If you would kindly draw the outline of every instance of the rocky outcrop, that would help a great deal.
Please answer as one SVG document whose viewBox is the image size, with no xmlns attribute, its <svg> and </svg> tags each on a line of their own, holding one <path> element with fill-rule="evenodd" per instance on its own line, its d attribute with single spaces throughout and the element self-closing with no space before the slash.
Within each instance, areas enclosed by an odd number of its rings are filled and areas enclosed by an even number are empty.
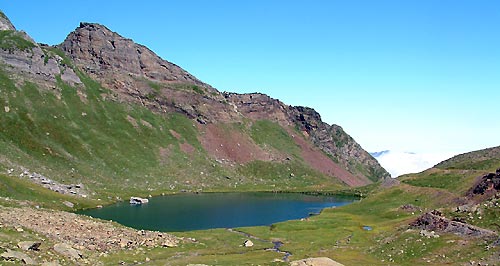
<svg viewBox="0 0 500 266">
<path fill-rule="evenodd" d="M 82 258 L 83 256 L 83 254 L 79 251 L 75 249 L 69 245 L 65 243 L 57 243 L 59 244 L 55 244 L 53 248 L 58 253 L 71 259 L 77 260 Z"/>
<path fill-rule="evenodd" d="M 170 82 L 189 83 L 209 87 L 190 74 L 176 65 L 160 58 L 157 55 L 147 48 L 121 36 L 102 25 L 91 23 L 81 23 L 77 29 L 68 35 L 64 42 L 58 46 L 69 55 L 77 64 L 81 66 L 87 71 L 103 78 L 118 69 L 133 76 L 140 77 L 145 77 L 160 82 Z"/>
<path fill-rule="evenodd" d="M 31 172 L 23 167 L 19 172 L 19 177 L 27 179 L 34 183 L 38 184 L 46 188 L 59 193 L 73 195 L 85 198 L 87 197 L 88 193 L 84 188 L 84 184 L 63 184 L 36 172 Z M 12 175 L 18 175 L 14 169 L 8 169 L 7 174 Z M 66 203 L 68 207 L 72 208 L 74 206 L 68 206 L 73 204 L 71 203 Z"/>
<path fill-rule="evenodd" d="M 92 77 L 100 81 L 104 86 L 112 89 L 113 94 L 108 96 L 120 101 L 126 101 L 138 103 L 158 112 L 180 112 L 201 123 L 220 121 L 230 121 L 238 117 L 232 107 L 228 106 L 221 94 L 209 85 L 202 82 L 178 66 L 161 58 L 146 47 L 135 43 L 130 39 L 125 38 L 102 25 L 93 23 L 81 23 L 77 29 L 68 35 L 64 42 L 57 46 L 62 50 L 74 61 L 76 65 Z"/>
<path fill-rule="evenodd" d="M 377 181 L 383 179 L 390 178 L 389 173 L 381 167 L 377 160 L 375 159 L 367 152 L 350 136 L 339 126 L 334 124 L 330 125 L 322 121 L 320 115 L 313 109 L 305 107 L 294 107 L 293 110 L 294 121 L 306 135 L 310 136 L 310 140 L 323 151 L 331 157 L 344 168 L 353 174 L 362 177 L 366 177 L 373 181 Z"/>
<path fill-rule="evenodd" d="M 6 15 L 1 11 L 0 12 L 0 30 L 16 30 L 14 26 L 10 21 Z"/>
<path fill-rule="evenodd" d="M 37 265 L 36 261 L 34 260 L 29 256 L 28 255 L 18 251 L 14 251 L 8 250 L 8 251 L 1 254 L 0 253 L 0 257 L 6 260 L 10 261 L 14 261 L 14 262 L 18 261 L 24 263 L 22 264 L 31 265 Z"/>
<path fill-rule="evenodd" d="M 437 232 L 450 233 L 462 236 L 471 237 L 494 238 L 498 235 L 495 232 L 458 221 L 451 220 L 443 216 L 440 212 L 436 211 L 432 211 L 424 214 L 419 217 L 414 221 L 410 225 L 411 227 L 432 232 Z"/>
<path fill-rule="evenodd" d="M 476 183 L 473 187 L 468 193 L 470 195 L 493 195 L 500 191 L 500 168 L 498 169 L 497 169 L 495 173 L 489 173 L 479 178 Z"/>
<path fill-rule="evenodd" d="M 299 106 L 289 106 L 264 94 L 258 93 L 244 94 L 228 93 L 224 93 L 227 100 L 234 105 L 235 109 L 246 117 L 250 118 L 254 120 L 265 119 L 277 122 L 285 127 L 299 128 L 303 135 L 324 153 L 330 156 L 340 166 L 359 178 L 367 178 L 374 181 L 391 177 L 386 170 L 382 168 L 378 162 L 338 125 L 330 125 L 322 121 L 320 114 L 311 108 Z M 353 178 L 346 177 L 348 180 Z"/>
<path fill-rule="evenodd" d="M 38 44 L 28 36 L 25 32 L 17 31 L 4 14 L 0 12 L 0 29 L 2 33 L 0 36 L 0 41 L 2 49 L 0 49 L 0 63 L 9 66 L 11 71 L 17 75 L 21 74 L 35 82 L 46 87 L 53 87 L 53 83 L 56 82 L 56 78 L 59 77 L 64 81 L 73 85 L 82 83 L 71 67 L 63 63 L 63 58 L 53 52 L 46 46 Z"/>
</svg>

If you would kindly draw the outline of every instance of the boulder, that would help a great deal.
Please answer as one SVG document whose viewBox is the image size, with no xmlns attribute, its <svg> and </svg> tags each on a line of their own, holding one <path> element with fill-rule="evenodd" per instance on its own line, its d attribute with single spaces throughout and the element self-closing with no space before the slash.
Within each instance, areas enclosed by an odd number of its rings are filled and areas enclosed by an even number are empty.
<svg viewBox="0 0 500 266">
<path fill-rule="evenodd" d="M 167 248 L 177 247 L 178 245 L 177 241 L 168 239 L 166 239 L 162 244 L 163 247 L 169 247 Z"/>
<path fill-rule="evenodd" d="M 244 247 L 253 247 L 254 245 L 254 243 L 250 240 L 245 240 L 243 244 Z"/>
<path fill-rule="evenodd" d="M 79 251 L 73 248 L 69 245 L 65 243 L 54 244 L 54 250 L 58 253 L 67 257 L 74 259 L 79 259 L 83 257 L 82 253 Z"/>
<path fill-rule="evenodd" d="M 6 260 L 16 261 L 20 261 L 28 265 L 37 265 L 36 261 L 31 258 L 27 255 L 21 252 L 16 251 L 12 251 L 8 250 L 8 251 L 1 254 L 0 257 Z"/>
<path fill-rule="evenodd" d="M 130 201 L 130 204 L 138 205 L 146 203 L 150 202 L 149 201 L 147 198 L 133 197 L 131 197 L 129 203 Z"/>
<path fill-rule="evenodd" d="M 18 245 L 19 248 L 26 251 L 29 250 L 39 251 L 39 248 L 41 244 L 41 242 L 31 241 L 21 241 L 23 242 L 19 242 Z"/>
<path fill-rule="evenodd" d="M 337 262 L 329 258 L 325 257 L 320 257 L 316 258 L 310 258 L 294 261 L 290 263 L 290 266 L 343 266 L 343 264 Z"/>
<path fill-rule="evenodd" d="M 421 230 L 420 232 L 420 236 L 426 237 L 429 238 L 439 238 L 440 236 L 433 231 Z"/>
<path fill-rule="evenodd" d="M 73 203 L 68 201 L 64 201 L 63 204 L 68 207 L 71 208 L 75 207 L 74 206 L 74 204 Z"/>
</svg>

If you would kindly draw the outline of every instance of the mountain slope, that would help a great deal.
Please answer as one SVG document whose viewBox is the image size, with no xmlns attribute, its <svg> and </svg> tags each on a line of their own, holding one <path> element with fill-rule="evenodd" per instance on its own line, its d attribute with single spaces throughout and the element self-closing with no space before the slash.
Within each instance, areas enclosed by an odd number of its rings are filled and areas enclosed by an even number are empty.
<svg viewBox="0 0 500 266">
<path fill-rule="evenodd" d="M 441 169 L 448 169 L 483 170 L 492 171 L 500 166 L 500 146 L 484 149 L 455 156 L 436 165 L 435 167 Z"/>
<path fill-rule="evenodd" d="M 25 172 L 42 174 L 61 184 L 83 184 L 87 190 L 85 196 L 107 198 L 137 194 L 147 195 L 182 190 L 299 190 L 336 189 L 346 186 L 361 186 L 387 177 L 387 172 L 338 126 L 324 124 L 316 112 L 310 108 L 288 106 L 267 96 L 224 94 L 197 79 L 176 65 L 160 58 L 147 48 L 121 36 L 98 24 L 83 23 L 60 45 L 53 47 L 37 44 L 27 34 L 15 30 L 5 16 L 0 24 L 6 29 L 0 33 L 0 101 L 3 105 L 0 138 L 0 166 L 16 175 Z"/>
</svg>

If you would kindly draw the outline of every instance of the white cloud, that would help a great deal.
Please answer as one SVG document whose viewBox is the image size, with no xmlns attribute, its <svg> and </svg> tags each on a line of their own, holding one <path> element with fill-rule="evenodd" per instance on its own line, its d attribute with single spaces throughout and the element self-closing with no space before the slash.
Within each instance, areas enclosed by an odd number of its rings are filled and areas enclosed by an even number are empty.
<svg viewBox="0 0 500 266">
<path fill-rule="evenodd" d="M 416 153 L 397 151 L 383 151 L 385 152 L 371 153 L 378 161 L 391 175 L 394 178 L 404 174 L 411 173 L 417 173 L 432 167 L 442 161 L 452 157 L 455 153 L 444 153 L 446 152 L 438 153 Z"/>
</svg>

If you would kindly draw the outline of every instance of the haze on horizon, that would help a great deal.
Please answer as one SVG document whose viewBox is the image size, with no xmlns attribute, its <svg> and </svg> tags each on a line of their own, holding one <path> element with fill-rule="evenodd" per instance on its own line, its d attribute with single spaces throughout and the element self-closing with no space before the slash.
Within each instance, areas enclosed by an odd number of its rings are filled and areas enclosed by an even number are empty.
<svg viewBox="0 0 500 266">
<path fill-rule="evenodd" d="M 148 47 L 165 59 L 175 63 L 221 91 L 265 93 L 288 104 L 309 106 L 316 109 L 326 122 L 338 124 L 368 151 L 396 150 L 426 154 L 455 154 L 500 145 L 498 134 L 500 130 L 498 102 L 500 95 L 500 37 L 497 33 L 500 23 L 500 1 L 310 1 L 252 1 L 247 3 L 230 1 L 149 1 L 147 5 L 133 2 L 93 1 L 51 1 L 47 2 L 13 1 L 0 3 L 0 7 L 18 29 L 25 31 L 41 43 L 58 44 L 82 21 L 101 23 L 122 35 Z"/>
</svg>

